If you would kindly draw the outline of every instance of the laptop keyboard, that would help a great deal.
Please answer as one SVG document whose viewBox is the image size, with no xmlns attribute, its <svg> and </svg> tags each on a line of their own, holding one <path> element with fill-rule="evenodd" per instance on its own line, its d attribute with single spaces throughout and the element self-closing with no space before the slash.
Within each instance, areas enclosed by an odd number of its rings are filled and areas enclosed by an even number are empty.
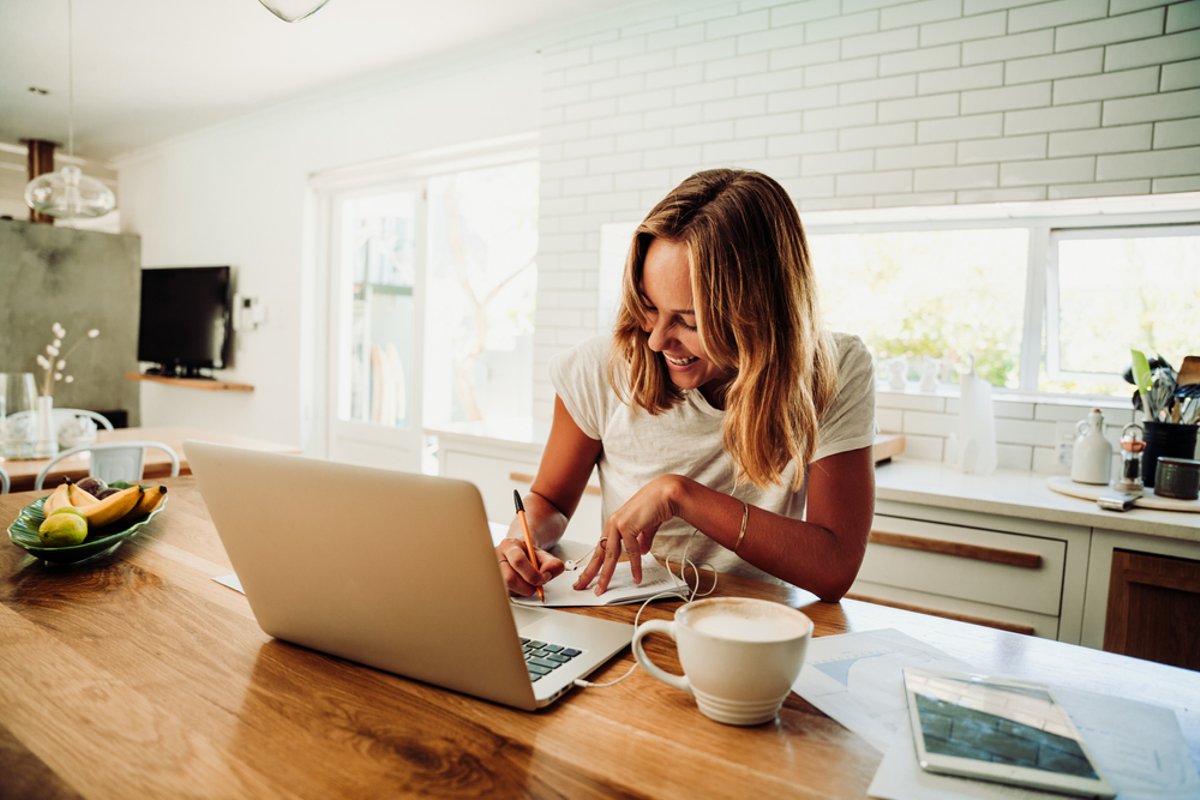
<svg viewBox="0 0 1200 800">
<path fill-rule="evenodd" d="M 580 650 L 538 640 L 521 637 L 524 656 L 531 681 L 535 682 L 543 676 L 549 674 L 563 664 L 570 662 L 573 658 L 581 654 Z"/>
</svg>

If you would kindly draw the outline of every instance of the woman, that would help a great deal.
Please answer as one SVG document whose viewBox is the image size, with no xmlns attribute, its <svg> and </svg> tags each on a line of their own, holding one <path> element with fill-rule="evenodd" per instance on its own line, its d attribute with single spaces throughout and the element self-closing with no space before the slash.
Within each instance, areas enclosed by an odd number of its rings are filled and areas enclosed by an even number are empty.
<svg viewBox="0 0 1200 800">
<path fill-rule="evenodd" d="M 623 299 L 613 336 L 597 338 L 552 361 L 551 375 L 557 393 L 551 430 L 535 481 L 524 502 L 528 522 L 539 549 L 558 542 L 595 465 L 599 472 L 605 521 L 602 538 L 574 586 L 605 592 L 622 550 L 629 552 L 634 579 L 640 582 L 640 554 L 647 552 L 709 563 L 720 571 L 784 581 L 834 602 L 849 589 L 861 563 L 874 508 L 872 359 L 856 337 L 826 334 L 820 326 L 814 278 L 800 218 L 782 186 L 761 173 L 721 169 L 701 172 L 685 180 L 651 211 L 635 233 L 625 270 Z M 534 569 L 516 524 L 495 550 L 510 593 L 525 596 L 563 571 L 563 562 L 543 551 Z"/>
</svg>

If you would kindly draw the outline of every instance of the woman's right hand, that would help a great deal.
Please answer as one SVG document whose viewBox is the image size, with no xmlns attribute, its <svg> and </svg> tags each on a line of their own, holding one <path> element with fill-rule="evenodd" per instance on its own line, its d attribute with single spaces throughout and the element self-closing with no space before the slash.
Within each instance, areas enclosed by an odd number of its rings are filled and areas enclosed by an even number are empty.
<svg viewBox="0 0 1200 800">
<path fill-rule="evenodd" d="M 537 587 L 543 585 L 564 571 L 564 563 L 558 558 L 543 550 L 537 549 L 537 555 L 540 569 L 536 569 L 529 559 L 523 539 L 505 538 L 497 545 L 495 550 L 508 591 L 511 595 L 526 597 L 535 593 Z"/>
</svg>

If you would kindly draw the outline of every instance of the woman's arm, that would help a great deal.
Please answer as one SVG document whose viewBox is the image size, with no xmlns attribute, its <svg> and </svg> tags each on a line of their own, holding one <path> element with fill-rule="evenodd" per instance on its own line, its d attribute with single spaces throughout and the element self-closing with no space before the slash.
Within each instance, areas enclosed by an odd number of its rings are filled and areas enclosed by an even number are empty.
<svg viewBox="0 0 1200 800">
<path fill-rule="evenodd" d="M 673 517 L 679 517 L 725 547 L 735 550 L 740 558 L 773 575 L 831 602 L 840 599 L 853 583 L 863 557 L 874 511 L 874 466 L 871 446 L 830 456 L 812 464 L 808 476 L 806 521 L 797 520 L 751 506 L 744 535 L 737 546 L 743 511 L 743 502 L 678 475 L 665 475 L 649 483 L 610 517 L 605 528 L 605 547 L 591 561 L 575 585 L 586 586 L 598 575 L 597 594 L 606 590 L 622 548 L 633 553 L 647 552 L 658 527 Z M 630 560 L 635 573 L 640 572 L 637 558 Z"/>
<path fill-rule="evenodd" d="M 531 491 L 523 497 L 526 518 L 536 545 L 540 548 L 547 548 L 558 542 L 577 506 L 601 450 L 601 443 L 588 437 L 573 420 L 560 399 L 556 395 L 551 430 Z M 510 593 L 527 596 L 542 584 L 562 572 L 564 566 L 560 560 L 546 553 L 539 553 L 540 572 L 533 567 L 526 554 L 520 523 L 514 518 L 507 537 L 495 548 Z"/>
</svg>

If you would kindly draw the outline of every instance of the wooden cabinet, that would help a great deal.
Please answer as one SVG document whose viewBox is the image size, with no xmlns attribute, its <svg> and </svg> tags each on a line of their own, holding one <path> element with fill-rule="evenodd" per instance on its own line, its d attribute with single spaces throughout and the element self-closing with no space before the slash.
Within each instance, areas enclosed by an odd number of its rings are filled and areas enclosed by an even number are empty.
<svg viewBox="0 0 1200 800">
<path fill-rule="evenodd" d="M 1082 643 L 1089 646 L 1192 669 L 1200 669 L 1200 543 L 1181 539 L 1129 534 L 1100 528 L 1093 530 Z"/>
<path fill-rule="evenodd" d="M 1112 552 L 1110 579 L 1103 648 L 1110 651 L 1190 669 L 1200 669 L 1200 562 L 1191 560 L 1118 549 Z"/>
<path fill-rule="evenodd" d="M 849 596 L 1025 634 L 1078 642 L 1085 579 L 1088 529 L 906 504 L 880 502 L 864 562 Z"/>
</svg>

